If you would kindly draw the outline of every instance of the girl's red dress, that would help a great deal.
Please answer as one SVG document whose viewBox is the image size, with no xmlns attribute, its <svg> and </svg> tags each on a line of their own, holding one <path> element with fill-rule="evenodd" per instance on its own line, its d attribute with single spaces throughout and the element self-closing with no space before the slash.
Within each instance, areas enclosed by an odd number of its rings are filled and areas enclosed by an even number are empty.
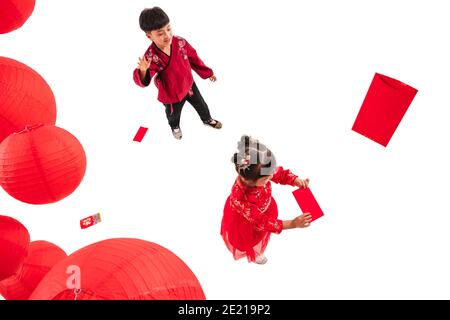
<svg viewBox="0 0 450 320">
<path fill-rule="evenodd" d="M 247 256 L 248 262 L 255 261 L 256 257 L 263 254 L 270 238 L 271 233 L 281 233 L 282 229 L 282 220 L 278 220 L 278 211 L 276 203 L 271 194 L 272 189 L 270 180 L 264 187 L 248 187 L 238 176 L 232 188 L 232 191 L 225 204 L 221 228 L 221 233 L 226 245 L 233 255 L 236 260 Z M 277 167 L 271 181 L 283 185 L 293 185 L 297 176 L 281 167 Z"/>
</svg>

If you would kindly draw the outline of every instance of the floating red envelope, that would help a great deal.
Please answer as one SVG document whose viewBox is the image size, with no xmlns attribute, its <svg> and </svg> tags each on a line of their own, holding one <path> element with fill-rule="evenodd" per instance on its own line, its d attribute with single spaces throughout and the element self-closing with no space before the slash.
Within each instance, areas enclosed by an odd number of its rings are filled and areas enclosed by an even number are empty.
<svg viewBox="0 0 450 320">
<path fill-rule="evenodd" d="M 309 188 L 302 188 L 294 191 L 293 190 L 293 194 L 303 213 L 310 213 L 312 218 L 311 222 L 323 216 L 324 214 L 311 191 Z"/>
<path fill-rule="evenodd" d="M 97 213 L 97 214 L 90 216 L 81 220 L 80 221 L 80 225 L 81 229 L 85 229 L 94 225 L 100 222 L 101 222 L 101 217 L 100 213 Z"/>
<path fill-rule="evenodd" d="M 141 142 L 147 132 L 148 128 L 142 127 L 140 127 L 137 132 L 133 140 L 134 141 Z"/>
<path fill-rule="evenodd" d="M 370 86 L 361 108 L 358 114 L 352 129 L 353 130 L 386 147 L 415 96 L 418 90 L 395 79 L 376 73 Z"/>
</svg>

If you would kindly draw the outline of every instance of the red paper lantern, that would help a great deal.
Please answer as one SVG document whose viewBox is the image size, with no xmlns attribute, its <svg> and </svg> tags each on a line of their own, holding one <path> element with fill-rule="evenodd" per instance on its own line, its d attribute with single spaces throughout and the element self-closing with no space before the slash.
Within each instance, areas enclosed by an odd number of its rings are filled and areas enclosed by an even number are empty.
<svg viewBox="0 0 450 320">
<path fill-rule="evenodd" d="M 13 275 L 17 272 L 27 255 L 30 242 L 30 237 L 26 228 L 18 221 L 10 217 L 0 215 L 0 281 L 1 281 Z"/>
<path fill-rule="evenodd" d="M 88 246 L 77 251 L 56 265 L 44 278 L 32 294 L 30 300 L 149 300 L 204 300 L 205 296 L 198 280 L 186 264 L 172 252 L 154 243 L 136 239 L 121 238 L 105 240 Z"/>
<path fill-rule="evenodd" d="M 67 254 L 57 246 L 49 242 L 43 241 L 35 241 L 30 244 L 28 254 L 23 263 L 22 266 L 15 275 L 0 282 L 0 293 L 6 300 L 27 300 L 39 283 L 55 264 L 67 257 Z"/>
<path fill-rule="evenodd" d="M 54 126 L 36 126 L 27 129 L 20 133 L 10 135 L 0 145 L 0 184 L 6 192 L 16 199 L 31 204 L 44 204 L 56 202 L 71 194 L 80 184 L 84 176 L 86 168 L 86 157 L 82 145 L 74 136 L 65 130 Z"/>
<path fill-rule="evenodd" d="M 34 9 L 35 5 L 35 0 L 0 0 L 0 34 L 8 33 L 21 27 L 25 23 L 32 13 Z"/>
<path fill-rule="evenodd" d="M 43 78 L 35 71 L 29 67 L 15 60 L 3 57 L 0 57 L 0 142 L 12 133 L 22 131 L 26 125 L 33 125 L 41 123 L 50 125 L 54 125 L 56 120 L 56 102 L 52 90 Z"/>
</svg>

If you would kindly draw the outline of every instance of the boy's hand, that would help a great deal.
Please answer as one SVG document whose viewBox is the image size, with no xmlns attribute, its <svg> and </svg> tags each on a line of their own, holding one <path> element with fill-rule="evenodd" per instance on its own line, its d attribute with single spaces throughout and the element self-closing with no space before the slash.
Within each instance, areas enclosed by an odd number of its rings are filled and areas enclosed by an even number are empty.
<svg viewBox="0 0 450 320">
<path fill-rule="evenodd" d="M 141 72 L 144 73 L 147 71 L 150 66 L 151 62 L 150 60 L 147 60 L 145 56 L 141 57 L 143 58 L 139 57 L 138 67 Z"/>
<path fill-rule="evenodd" d="M 292 220 L 293 225 L 297 228 L 304 228 L 309 227 L 311 222 L 312 218 L 310 213 L 306 213 L 304 214 L 299 216 Z"/>
<path fill-rule="evenodd" d="M 217 79 L 215 75 L 213 74 L 210 78 L 209 76 L 209 80 L 213 82 L 215 82 Z"/>
<path fill-rule="evenodd" d="M 294 180 L 294 185 L 300 188 L 307 188 L 309 184 L 309 179 L 302 179 L 296 178 L 295 182 Z"/>
</svg>

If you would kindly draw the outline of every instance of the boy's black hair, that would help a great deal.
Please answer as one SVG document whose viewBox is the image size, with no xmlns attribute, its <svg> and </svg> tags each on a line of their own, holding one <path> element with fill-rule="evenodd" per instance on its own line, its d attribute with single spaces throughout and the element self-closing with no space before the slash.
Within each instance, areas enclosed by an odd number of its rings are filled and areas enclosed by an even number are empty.
<svg viewBox="0 0 450 320">
<path fill-rule="evenodd" d="M 266 146 L 255 139 L 247 135 L 243 135 L 238 143 L 238 152 L 235 153 L 231 159 L 235 166 L 237 173 L 243 178 L 250 181 L 256 181 L 260 178 L 273 174 L 276 168 L 276 159 L 274 154 Z"/>
<path fill-rule="evenodd" d="M 147 8 L 142 11 L 140 15 L 139 20 L 140 27 L 144 32 L 148 32 L 159 29 L 167 25 L 171 21 L 167 15 L 161 8 L 157 7 L 152 8 Z"/>
</svg>

